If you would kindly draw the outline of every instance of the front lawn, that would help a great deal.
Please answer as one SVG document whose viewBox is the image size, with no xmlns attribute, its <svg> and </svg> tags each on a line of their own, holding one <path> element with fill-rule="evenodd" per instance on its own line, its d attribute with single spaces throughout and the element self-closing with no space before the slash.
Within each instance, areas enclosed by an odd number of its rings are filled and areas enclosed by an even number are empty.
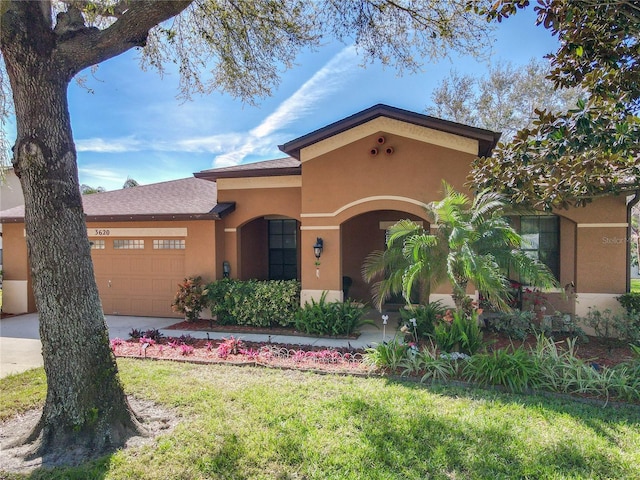
<svg viewBox="0 0 640 480">
<path fill-rule="evenodd" d="M 640 293 L 640 279 L 631 279 L 631 292 L 635 292 Z"/>
<path fill-rule="evenodd" d="M 220 365 L 198 365 L 168 362 L 119 359 L 122 379 L 128 394 L 173 408 L 183 417 L 175 430 L 158 438 L 152 446 L 119 452 L 100 461 L 74 469 L 40 470 L 28 478 L 183 479 L 393 479 L 640 478 L 640 410 L 636 405 L 619 408 L 586 405 L 573 401 L 533 396 L 500 394 L 483 390 L 454 387 L 429 387 L 382 378 L 364 378 Z M 41 369 L 0 380 L 0 419 L 29 408 L 44 399 L 44 375 Z"/>
</svg>

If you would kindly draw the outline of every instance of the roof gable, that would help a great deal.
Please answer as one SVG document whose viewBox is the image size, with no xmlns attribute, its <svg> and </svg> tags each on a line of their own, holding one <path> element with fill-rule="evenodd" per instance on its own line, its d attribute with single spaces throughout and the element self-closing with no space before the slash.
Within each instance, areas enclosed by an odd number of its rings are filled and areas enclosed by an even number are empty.
<svg viewBox="0 0 640 480">
<path fill-rule="evenodd" d="M 437 144 L 442 144 L 444 136 L 448 135 L 447 146 L 451 145 L 450 136 L 462 137 L 458 142 L 462 150 L 480 156 L 488 156 L 498 141 L 500 134 L 492 131 L 469 126 L 381 104 L 372 107 L 279 146 L 280 150 L 294 158 L 301 160 L 301 150 L 333 137 L 338 137 L 333 141 L 340 144 L 340 134 L 359 127 L 363 133 L 375 128 L 376 122 L 407 132 L 408 128 L 399 128 L 400 123 L 408 124 L 417 127 L 422 138 L 425 134 L 428 141 Z M 472 140 L 478 149 L 471 152 L 471 143 L 466 143 L 464 139 Z M 381 122 L 376 120 L 382 117 L 392 122 Z"/>
</svg>

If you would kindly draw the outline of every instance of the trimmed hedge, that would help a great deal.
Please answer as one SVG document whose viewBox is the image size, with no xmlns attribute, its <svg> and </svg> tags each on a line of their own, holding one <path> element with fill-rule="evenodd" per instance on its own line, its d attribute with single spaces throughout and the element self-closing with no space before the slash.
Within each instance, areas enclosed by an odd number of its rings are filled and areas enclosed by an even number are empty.
<svg viewBox="0 0 640 480">
<path fill-rule="evenodd" d="M 216 317 L 219 324 L 224 325 L 245 325 L 261 327 L 281 326 L 288 327 L 293 325 L 296 312 L 300 307 L 300 283 L 294 280 L 282 281 L 260 281 L 256 280 L 242 281 L 227 279 L 212 282 L 207 286 L 209 307 L 212 315 Z"/>
</svg>

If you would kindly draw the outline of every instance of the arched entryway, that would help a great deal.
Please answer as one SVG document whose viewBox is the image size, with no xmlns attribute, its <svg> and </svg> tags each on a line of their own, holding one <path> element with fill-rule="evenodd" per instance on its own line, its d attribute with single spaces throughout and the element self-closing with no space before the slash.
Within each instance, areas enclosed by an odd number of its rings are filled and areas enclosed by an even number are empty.
<svg viewBox="0 0 640 480">
<path fill-rule="evenodd" d="M 416 215 L 401 211 L 391 210 L 376 210 L 357 215 L 341 224 L 342 274 L 345 281 L 345 287 L 349 286 L 347 294 L 349 298 L 367 303 L 371 303 L 370 285 L 363 280 L 361 272 L 363 263 L 367 255 L 375 250 L 384 250 L 386 243 L 386 237 L 387 229 L 398 221 L 404 219 L 420 222 L 426 227 L 429 223 Z"/>
</svg>

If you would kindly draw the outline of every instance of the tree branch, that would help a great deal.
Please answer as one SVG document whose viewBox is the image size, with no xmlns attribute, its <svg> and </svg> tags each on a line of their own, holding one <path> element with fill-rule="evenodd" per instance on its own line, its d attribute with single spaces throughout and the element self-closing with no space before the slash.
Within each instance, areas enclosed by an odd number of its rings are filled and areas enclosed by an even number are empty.
<svg viewBox="0 0 640 480">
<path fill-rule="evenodd" d="M 129 4 L 129 8 L 124 11 L 113 24 L 103 30 L 95 28 L 83 28 L 61 38 L 58 42 L 55 54 L 60 64 L 66 67 L 69 80 L 85 68 L 102 62 L 116 56 L 136 46 L 144 46 L 150 29 L 163 22 L 179 14 L 195 0 L 140 0 Z"/>
</svg>

